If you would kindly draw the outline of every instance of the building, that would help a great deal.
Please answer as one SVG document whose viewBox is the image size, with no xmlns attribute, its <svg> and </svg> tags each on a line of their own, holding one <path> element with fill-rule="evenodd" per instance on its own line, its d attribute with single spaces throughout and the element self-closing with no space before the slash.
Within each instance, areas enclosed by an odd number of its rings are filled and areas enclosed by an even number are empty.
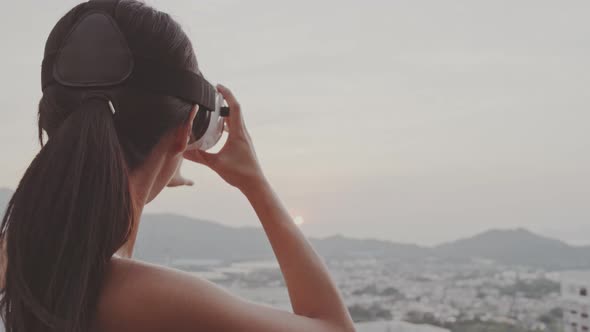
<svg viewBox="0 0 590 332">
<path fill-rule="evenodd" d="M 563 273 L 561 277 L 561 290 L 563 302 L 564 332 L 581 332 L 590 331 L 590 297 L 589 293 L 590 289 L 590 271 L 574 271 Z"/>
</svg>

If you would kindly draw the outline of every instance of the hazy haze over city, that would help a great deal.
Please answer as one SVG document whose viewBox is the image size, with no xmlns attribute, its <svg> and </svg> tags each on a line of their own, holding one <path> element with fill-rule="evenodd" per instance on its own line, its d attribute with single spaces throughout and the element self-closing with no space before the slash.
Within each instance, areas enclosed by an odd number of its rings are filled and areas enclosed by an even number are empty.
<svg viewBox="0 0 590 332">
<path fill-rule="evenodd" d="M 265 170 L 294 215 L 303 216 L 305 233 L 321 236 L 339 233 L 353 237 L 371 237 L 428 244 L 468 235 L 490 228 L 523 227 L 573 243 L 589 243 L 590 197 L 590 32 L 588 1 L 349 1 L 200 1 L 160 0 L 147 2 L 172 14 L 185 28 L 196 49 L 201 70 L 210 81 L 224 83 L 233 89 L 244 107 L 246 119 Z M 40 96 L 40 67 L 45 39 L 58 18 L 79 1 L 18 0 L 6 4 L 0 15 L 0 40 L 4 41 L 0 58 L 0 148 L 4 153 L 0 186 L 14 188 L 39 147 L 36 141 L 36 105 Z M 238 226 L 258 224 L 254 214 L 241 194 L 223 183 L 212 171 L 186 162 L 183 173 L 197 182 L 195 187 L 167 190 L 147 208 L 147 212 L 172 212 Z"/>
</svg>

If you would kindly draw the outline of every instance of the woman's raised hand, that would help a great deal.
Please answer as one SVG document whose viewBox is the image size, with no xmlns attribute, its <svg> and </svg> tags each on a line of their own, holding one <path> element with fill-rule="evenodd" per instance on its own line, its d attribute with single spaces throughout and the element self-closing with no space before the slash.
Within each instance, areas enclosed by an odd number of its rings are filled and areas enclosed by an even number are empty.
<svg viewBox="0 0 590 332">
<path fill-rule="evenodd" d="M 229 131 L 228 138 L 224 145 L 218 153 L 209 153 L 197 149 L 187 150 L 183 155 L 187 159 L 207 166 L 220 175 L 226 182 L 244 192 L 253 187 L 265 182 L 265 178 L 256 155 L 251 138 L 246 128 L 241 108 L 238 102 L 230 90 L 222 85 L 218 85 L 217 88 L 226 101 L 230 109 L 229 116 L 226 121 Z"/>
<path fill-rule="evenodd" d="M 179 164 L 173 177 L 167 185 L 169 187 L 191 186 L 195 183 L 191 180 L 184 177 L 181 173 L 181 168 L 182 162 Z"/>
</svg>

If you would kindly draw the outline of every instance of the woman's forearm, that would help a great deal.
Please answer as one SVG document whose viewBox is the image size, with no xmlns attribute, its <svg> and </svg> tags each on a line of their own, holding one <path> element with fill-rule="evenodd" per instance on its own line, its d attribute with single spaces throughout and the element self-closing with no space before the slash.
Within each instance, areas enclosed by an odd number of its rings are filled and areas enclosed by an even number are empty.
<svg viewBox="0 0 590 332">
<path fill-rule="evenodd" d="M 293 223 L 292 218 L 268 182 L 263 180 L 247 190 L 243 190 L 259 218 L 265 231 L 276 256 L 285 279 L 293 309 L 295 314 L 326 320 L 339 325 L 344 330 L 354 331 L 352 320 L 336 286 L 322 260 L 316 253 L 297 226 Z"/>
<path fill-rule="evenodd" d="M 217 90 L 222 94 L 230 109 L 230 115 L 227 121 L 229 134 L 226 142 L 218 153 L 210 153 L 196 149 L 186 151 L 183 157 L 208 166 L 216 172 L 228 183 L 240 189 L 247 197 L 257 214 L 268 237 L 286 282 L 294 313 L 307 318 L 288 315 L 289 319 L 299 321 L 301 326 L 311 322 L 315 326 L 324 326 L 323 331 L 354 331 L 354 327 L 337 288 L 322 261 L 293 222 L 289 214 L 266 180 L 256 156 L 252 141 L 245 125 L 240 105 L 230 90 L 220 85 Z"/>
</svg>

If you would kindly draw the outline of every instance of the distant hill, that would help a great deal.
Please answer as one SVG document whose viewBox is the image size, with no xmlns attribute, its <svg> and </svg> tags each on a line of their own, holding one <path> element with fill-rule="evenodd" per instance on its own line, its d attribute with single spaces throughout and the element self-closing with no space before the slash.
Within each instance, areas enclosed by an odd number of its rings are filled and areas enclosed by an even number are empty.
<svg viewBox="0 0 590 332">
<path fill-rule="evenodd" d="M 136 246 L 137 258 L 163 263 L 170 259 L 180 258 L 195 259 L 241 260 L 248 259 L 258 259 L 272 257 L 272 251 L 268 241 L 261 230 L 254 228 L 236 228 L 224 226 L 220 224 L 171 214 L 148 214 L 143 216 Z"/>
<path fill-rule="evenodd" d="M 325 257 L 376 257 L 414 261 L 436 257 L 444 259 L 460 259 L 483 258 L 509 265 L 522 265 L 552 269 L 567 269 L 590 268 L 590 246 L 571 246 L 561 241 L 541 236 L 524 229 L 513 230 L 492 230 L 467 238 L 457 240 L 432 247 L 424 247 L 415 245 L 368 239 L 356 239 L 339 236 L 334 236 L 321 239 L 314 238 L 310 239 L 316 250 Z M 249 227 L 236 228 L 222 225 L 218 223 L 170 214 L 148 214 L 143 216 L 136 248 L 137 258 L 154 262 L 165 263 L 172 259 L 208 259 L 231 260 L 263 259 L 272 257 L 272 250 L 261 228 Z M 0 189 L 0 206 L 5 207 L 12 192 L 6 189 Z"/>
<path fill-rule="evenodd" d="M 524 229 L 516 229 L 514 230 L 492 230 L 467 238 L 443 244 L 432 248 L 441 257 L 477 257 L 489 259 L 506 264 L 513 264 L 560 269 L 590 268 L 590 246 L 571 246 L 561 241 L 541 236 Z"/>
<path fill-rule="evenodd" d="M 432 252 L 430 248 L 420 246 L 413 244 L 408 244 L 396 243 L 389 241 L 370 239 L 357 239 L 349 238 L 339 235 L 320 239 L 314 237 L 310 240 L 316 250 L 324 256 L 329 257 L 372 257 L 402 259 L 423 259 L 431 256 Z"/>
<path fill-rule="evenodd" d="M 272 250 L 262 228 L 248 227 L 237 228 L 224 226 L 217 223 L 170 214 L 148 214 L 143 217 L 138 237 L 136 249 L 139 258 L 165 263 L 168 259 L 179 258 L 233 260 L 273 258 Z M 352 239 L 340 236 L 333 236 L 323 239 L 311 239 L 315 249 L 326 257 L 365 257 L 420 258 L 427 256 L 430 250 L 414 245 L 398 244 L 386 241 Z"/>
<path fill-rule="evenodd" d="M 376 257 L 407 260 L 420 260 L 435 257 L 443 259 L 460 259 L 483 258 L 509 265 L 521 265 L 551 269 L 565 269 L 590 268 L 590 247 L 576 247 L 557 240 L 537 235 L 524 229 L 514 230 L 492 230 L 467 238 L 432 247 L 423 247 L 415 245 L 368 239 L 354 239 L 341 236 L 334 236 L 321 239 L 311 238 L 314 248 L 325 257 Z M 194 219 L 172 215 L 145 215 L 138 240 L 137 251 L 142 258 L 162 262 L 171 257 L 194 258 L 211 258 L 223 260 L 262 258 L 272 257 L 272 253 L 261 228 L 234 228 Z"/>
</svg>

